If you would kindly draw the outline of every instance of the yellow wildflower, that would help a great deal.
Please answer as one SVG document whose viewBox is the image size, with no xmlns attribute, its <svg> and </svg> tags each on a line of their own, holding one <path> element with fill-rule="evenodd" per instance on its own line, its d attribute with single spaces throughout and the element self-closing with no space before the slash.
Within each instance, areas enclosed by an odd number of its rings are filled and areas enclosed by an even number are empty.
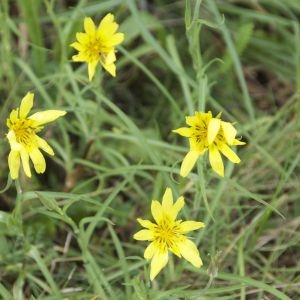
<svg viewBox="0 0 300 300">
<path fill-rule="evenodd" d="M 84 28 L 85 32 L 76 32 L 76 37 L 77 41 L 69 45 L 80 52 L 72 57 L 73 61 L 80 62 L 88 62 L 88 70 L 89 80 L 91 81 L 94 75 L 97 64 L 100 63 L 108 73 L 115 77 L 116 75 L 116 68 L 115 63 L 116 59 L 115 52 L 115 46 L 119 44 L 124 40 L 124 33 L 116 33 L 119 25 L 114 20 L 114 15 L 109 12 L 101 21 L 97 29 L 93 21 L 89 16 L 84 19 Z"/>
<path fill-rule="evenodd" d="M 237 131 L 231 123 L 220 120 L 220 114 L 213 119 L 212 114 L 210 111 L 208 113 L 196 112 L 194 116 L 186 116 L 186 124 L 191 127 L 182 127 L 172 131 L 179 134 L 182 136 L 189 138 L 190 150 L 185 157 L 182 163 L 180 171 L 181 176 L 186 177 L 192 169 L 198 158 L 208 150 L 209 152 L 209 161 L 214 171 L 221 176 L 224 176 L 224 166 L 220 152 L 232 162 L 235 163 L 239 163 L 240 159 L 236 154 L 229 146 L 238 145 L 244 145 L 245 143 L 236 139 L 236 135 Z"/>
<path fill-rule="evenodd" d="M 138 218 L 137 220 L 145 229 L 140 230 L 132 237 L 137 240 L 144 240 L 151 241 L 144 253 L 144 258 L 151 261 L 150 279 L 153 280 L 157 275 L 166 265 L 168 261 L 168 251 L 172 252 L 179 257 L 183 257 L 193 265 L 196 267 L 202 267 L 202 262 L 198 250 L 195 244 L 185 236 L 186 233 L 206 226 L 201 222 L 176 220 L 178 214 L 184 205 L 184 199 L 181 195 L 173 205 L 173 198 L 171 189 L 167 188 L 163 197 L 162 204 L 158 200 L 153 200 L 151 206 L 151 212 L 156 223 Z"/>
<path fill-rule="evenodd" d="M 7 125 L 9 129 L 7 136 L 11 149 L 8 159 L 8 163 L 12 179 L 16 179 L 19 175 L 20 164 L 21 160 L 25 174 L 29 177 L 31 177 L 31 172 L 29 162 L 29 157 L 33 163 L 36 173 L 42 173 L 45 171 L 46 167 L 45 159 L 39 149 L 41 149 L 50 155 L 54 155 L 53 150 L 45 140 L 39 137 L 36 133 L 43 129 L 43 125 L 53 121 L 67 113 L 65 111 L 57 110 L 49 110 L 41 112 L 37 112 L 28 117 L 27 116 L 33 105 L 34 94 L 29 92 L 28 92 L 22 100 L 19 108 L 12 110 L 10 116 L 7 120 Z"/>
</svg>

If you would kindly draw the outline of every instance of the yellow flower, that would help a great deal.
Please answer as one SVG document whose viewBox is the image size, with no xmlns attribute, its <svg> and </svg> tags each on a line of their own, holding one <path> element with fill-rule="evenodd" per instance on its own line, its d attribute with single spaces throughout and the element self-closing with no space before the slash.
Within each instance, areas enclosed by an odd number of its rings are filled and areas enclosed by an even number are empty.
<svg viewBox="0 0 300 300">
<path fill-rule="evenodd" d="M 220 118 L 220 114 L 213 119 L 212 114 L 210 111 L 208 113 L 196 112 L 194 116 L 186 116 L 186 124 L 191 127 L 182 127 L 172 131 L 179 134 L 182 136 L 189 138 L 190 150 L 185 157 L 182 163 L 180 171 L 181 176 L 186 177 L 192 169 L 198 158 L 208 150 L 209 152 L 209 161 L 214 171 L 221 176 L 224 176 L 224 166 L 220 152 L 232 162 L 235 163 L 239 163 L 240 159 L 229 146 L 238 145 L 244 145 L 245 143 L 236 139 L 236 135 L 237 131 L 231 123 L 222 121 Z"/>
<path fill-rule="evenodd" d="M 163 197 L 162 204 L 158 200 L 153 200 L 151 206 L 151 212 L 156 223 L 138 218 L 137 220 L 142 226 L 146 228 L 139 231 L 133 236 L 134 239 L 151 241 L 144 253 L 144 258 L 151 261 L 150 279 L 153 280 L 156 276 L 166 265 L 168 261 L 168 251 L 172 252 L 179 257 L 183 257 L 193 265 L 196 267 L 202 267 L 202 262 L 198 250 L 195 244 L 185 236 L 186 233 L 206 226 L 201 222 L 176 220 L 178 214 L 184 205 L 184 197 L 179 197 L 173 205 L 173 198 L 171 189 L 167 188 Z"/>
<path fill-rule="evenodd" d="M 72 57 L 73 61 L 80 62 L 88 62 L 88 70 L 89 80 L 91 81 L 94 75 L 97 64 L 100 63 L 108 73 L 115 77 L 116 75 L 116 68 L 115 63 L 116 59 L 115 52 L 115 46 L 119 44 L 124 40 L 124 33 L 116 33 L 119 25 L 114 20 L 114 15 L 109 12 L 101 21 L 97 29 L 93 21 L 89 16 L 84 19 L 84 26 L 85 32 L 77 32 L 76 37 L 77 41 L 69 45 L 80 52 Z"/>
<path fill-rule="evenodd" d="M 45 159 L 39 149 L 41 149 L 50 155 L 54 155 L 53 150 L 45 140 L 35 134 L 42 129 L 44 124 L 54 121 L 59 117 L 65 115 L 66 111 L 56 110 L 49 110 L 41 112 L 37 112 L 28 117 L 27 116 L 33 105 L 34 94 L 29 92 L 28 92 L 22 100 L 19 108 L 12 110 L 10 116 L 7 120 L 7 125 L 9 129 L 7 136 L 11 149 L 8 159 L 8 163 L 12 179 L 16 179 L 19 175 L 20 164 L 21 160 L 25 174 L 29 177 L 31 177 L 31 172 L 29 162 L 29 158 L 30 158 L 37 173 L 42 173 L 45 171 L 46 167 Z"/>
</svg>

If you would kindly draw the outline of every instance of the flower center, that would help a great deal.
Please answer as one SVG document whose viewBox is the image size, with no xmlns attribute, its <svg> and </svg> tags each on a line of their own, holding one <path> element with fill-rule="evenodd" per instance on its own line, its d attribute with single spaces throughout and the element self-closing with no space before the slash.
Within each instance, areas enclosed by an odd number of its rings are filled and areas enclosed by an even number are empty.
<svg viewBox="0 0 300 300">
<path fill-rule="evenodd" d="M 155 240 L 159 247 L 162 252 L 168 251 L 167 250 L 167 249 L 171 249 L 178 241 L 179 240 L 181 235 L 179 229 L 178 222 L 170 221 L 167 217 L 163 217 L 161 221 L 154 230 L 154 234 Z"/>
<path fill-rule="evenodd" d="M 98 38 L 92 38 L 94 39 L 90 39 L 89 43 L 86 45 L 85 54 L 90 62 L 94 61 L 98 61 L 98 60 L 100 56 L 104 51 L 105 50 L 101 42 Z"/>
<path fill-rule="evenodd" d="M 207 137 L 207 126 L 203 120 L 202 124 L 198 124 L 193 127 L 193 131 L 192 136 L 197 144 L 204 143 L 204 145 Z"/>
<path fill-rule="evenodd" d="M 208 147 L 207 135 L 208 129 L 208 123 L 209 119 L 206 117 L 202 117 L 198 119 L 196 124 L 195 125 L 191 127 L 192 131 L 191 139 L 194 145 L 197 149 L 197 150 L 202 151 Z"/>
<path fill-rule="evenodd" d="M 41 129 L 41 128 L 34 126 L 33 121 L 34 120 L 22 119 L 18 119 L 14 121 L 12 121 L 9 119 L 7 123 L 8 126 L 12 131 L 13 129 L 16 139 L 17 142 L 24 145 L 25 146 L 30 146 L 34 143 L 35 139 L 35 133 Z"/>
<path fill-rule="evenodd" d="M 226 143 L 226 140 L 224 136 L 224 132 L 222 128 L 221 128 L 218 133 L 213 143 L 218 147 L 223 144 Z"/>
</svg>

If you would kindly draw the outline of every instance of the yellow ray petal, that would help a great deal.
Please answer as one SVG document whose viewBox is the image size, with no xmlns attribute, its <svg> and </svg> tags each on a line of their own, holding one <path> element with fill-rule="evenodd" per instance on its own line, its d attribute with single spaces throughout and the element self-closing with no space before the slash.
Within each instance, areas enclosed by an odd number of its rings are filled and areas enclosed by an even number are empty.
<svg viewBox="0 0 300 300">
<path fill-rule="evenodd" d="M 84 22 L 84 28 L 85 32 L 89 35 L 95 34 L 96 30 L 95 25 L 93 21 L 90 17 L 85 17 Z"/>
<path fill-rule="evenodd" d="M 31 172 L 29 162 L 29 155 L 25 149 L 23 147 L 20 152 L 21 159 L 23 168 L 25 173 L 27 177 L 31 177 Z"/>
<path fill-rule="evenodd" d="M 31 109 L 33 105 L 33 102 L 34 94 L 30 92 L 28 92 L 24 97 L 21 102 L 19 113 L 19 117 L 23 119 L 24 117 L 25 119 Z"/>
<path fill-rule="evenodd" d="M 118 24 L 115 22 L 114 21 L 114 15 L 110 13 L 108 13 L 101 21 L 99 25 L 97 30 L 97 34 L 100 36 L 108 37 L 112 35 L 116 32 L 118 28 Z"/>
<path fill-rule="evenodd" d="M 185 137 L 191 137 L 192 133 L 192 129 L 187 127 L 183 127 L 179 128 L 171 131 L 176 133 L 178 134 Z"/>
<path fill-rule="evenodd" d="M 116 67 L 114 63 L 110 64 L 105 64 L 101 63 L 103 67 L 108 73 L 114 77 L 116 76 Z"/>
<path fill-rule="evenodd" d="M 171 220 L 175 220 L 176 219 L 178 214 L 183 207 L 185 203 L 184 201 L 184 197 L 182 196 L 177 199 L 169 213 L 169 216 Z"/>
<path fill-rule="evenodd" d="M 103 65 L 109 65 L 115 62 L 116 61 L 116 57 L 114 49 L 113 51 L 109 52 L 106 56 L 104 62 L 103 60 Z"/>
<path fill-rule="evenodd" d="M 225 144 L 223 144 L 221 148 L 220 149 L 220 150 L 224 156 L 226 156 L 231 162 L 236 163 L 240 163 L 240 159 L 237 155 L 230 147 Z"/>
<path fill-rule="evenodd" d="M 8 158 L 8 164 L 10 172 L 11 178 L 13 179 L 17 179 L 19 175 L 20 163 L 20 155 L 19 151 L 10 151 Z"/>
<path fill-rule="evenodd" d="M 205 140 L 204 139 L 197 142 L 196 139 L 192 138 L 189 138 L 190 150 L 191 151 L 195 151 L 199 153 L 199 156 L 203 155 L 207 150 L 207 144 Z"/>
<path fill-rule="evenodd" d="M 173 199 L 172 192 L 170 188 L 167 188 L 164 194 L 162 202 L 162 206 L 163 210 L 167 212 L 171 210 L 173 206 Z"/>
<path fill-rule="evenodd" d="M 46 110 L 48 111 L 43 111 L 35 113 L 28 118 L 28 119 L 36 121 L 35 122 L 35 126 L 39 126 L 53 121 L 60 117 L 65 115 L 66 113 L 66 111 L 58 110 Z"/>
<path fill-rule="evenodd" d="M 177 244 L 178 243 L 172 243 L 169 249 L 169 250 L 175 254 L 176 256 L 181 257 L 180 249 L 179 248 Z"/>
<path fill-rule="evenodd" d="M 222 121 L 221 124 L 224 134 L 225 139 L 228 144 L 231 145 L 232 145 L 235 138 L 237 132 L 233 125 L 231 123 Z"/>
<path fill-rule="evenodd" d="M 85 48 L 78 42 L 75 42 L 69 45 L 79 51 L 81 51 Z"/>
<path fill-rule="evenodd" d="M 72 60 L 76 62 L 86 62 L 86 58 L 83 53 L 79 53 L 77 54 L 72 56 Z"/>
<path fill-rule="evenodd" d="M 185 157 L 181 165 L 180 174 L 182 177 L 186 177 L 190 172 L 194 166 L 197 160 L 201 154 L 197 151 L 189 151 Z"/>
<path fill-rule="evenodd" d="M 232 145 L 245 145 L 246 143 L 242 141 L 235 139 L 234 138 Z"/>
<path fill-rule="evenodd" d="M 140 224 L 142 226 L 148 229 L 152 228 L 155 224 L 148 220 L 140 219 L 142 218 L 137 218 L 137 220 Z"/>
<path fill-rule="evenodd" d="M 193 265 L 198 268 L 202 266 L 202 260 L 201 260 L 199 252 L 195 244 L 191 241 L 187 239 L 184 242 L 178 243 L 178 246 L 180 250 L 181 255 L 188 261 Z"/>
<path fill-rule="evenodd" d="M 224 177 L 224 167 L 222 159 L 218 149 L 214 146 L 211 146 L 209 149 L 209 160 L 212 167 L 215 172 L 221 176 Z"/>
<path fill-rule="evenodd" d="M 191 221 L 185 221 L 180 224 L 180 231 L 182 234 L 186 234 L 185 233 L 205 227 L 205 224 L 203 222 Z"/>
<path fill-rule="evenodd" d="M 96 67 L 98 63 L 98 61 L 92 61 L 94 62 L 89 62 L 88 65 L 88 74 L 89 80 L 90 82 L 93 78 L 95 73 Z"/>
<path fill-rule="evenodd" d="M 213 118 L 209 121 L 208 125 L 208 129 L 207 136 L 208 143 L 209 145 L 213 143 L 220 129 L 221 124 L 221 120 L 219 119 Z"/>
<path fill-rule="evenodd" d="M 45 171 L 46 167 L 46 163 L 44 157 L 38 148 L 34 148 L 33 150 L 29 152 L 30 159 L 32 160 L 35 170 L 38 174 L 46 172 Z"/>
<path fill-rule="evenodd" d="M 157 224 L 158 223 L 159 223 L 162 217 L 163 211 L 162 212 L 162 207 L 159 201 L 155 200 L 153 200 L 151 204 L 151 212 L 153 217 Z"/>
<path fill-rule="evenodd" d="M 156 252 L 153 256 L 151 262 L 150 277 L 151 282 L 157 275 L 166 265 L 168 261 L 168 252 L 160 253 Z"/>
<path fill-rule="evenodd" d="M 38 136 L 36 136 L 37 143 L 38 147 L 42 149 L 44 151 L 50 155 L 54 155 L 54 152 L 51 146 L 43 139 Z"/>
<path fill-rule="evenodd" d="M 148 260 L 151 259 L 157 250 L 157 248 L 156 248 L 154 243 L 153 242 L 149 244 L 145 250 L 144 254 L 144 258 Z"/>
<path fill-rule="evenodd" d="M 16 151 L 20 151 L 22 149 L 22 145 L 17 142 L 15 134 L 13 130 L 9 130 L 8 134 L 6 135 L 10 145 L 11 149 L 11 150 Z"/>
<path fill-rule="evenodd" d="M 9 119 L 7 119 L 7 126 L 10 127 L 9 124 L 10 122 L 14 122 L 18 119 L 19 109 L 14 109 L 10 114 Z"/>
<path fill-rule="evenodd" d="M 150 241 L 154 239 L 153 232 L 150 230 L 147 229 L 143 229 L 139 231 L 133 235 L 133 238 L 137 240 L 141 240 L 143 241 L 145 240 Z"/>
<path fill-rule="evenodd" d="M 123 42 L 124 38 L 124 34 L 122 33 L 117 33 L 113 34 L 111 37 L 110 36 L 107 40 L 105 44 L 106 47 L 113 47 L 117 45 L 118 45 Z"/>
<path fill-rule="evenodd" d="M 80 44 L 87 44 L 89 41 L 89 37 L 86 33 L 78 32 L 76 34 L 76 38 Z"/>
<path fill-rule="evenodd" d="M 196 125 L 198 121 L 196 116 L 187 116 L 186 115 L 185 120 L 186 124 L 190 126 L 194 126 Z M 195 115 L 196 115 L 197 112 L 195 112 Z"/>
</svg>

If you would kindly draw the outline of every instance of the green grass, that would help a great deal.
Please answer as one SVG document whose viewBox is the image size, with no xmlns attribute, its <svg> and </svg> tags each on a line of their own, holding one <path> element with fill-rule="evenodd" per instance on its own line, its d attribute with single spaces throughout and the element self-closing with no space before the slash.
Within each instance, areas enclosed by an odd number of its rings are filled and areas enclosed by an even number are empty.
<svg viewBox="0 0 300 300">
<path fill-rule="evenodd" d="M 300 299 L 300 233 L 300 167 L 300 43 L 300 0 L 222 1 L 211 0 L 165 1 L 23 0 L 17 1 L 1 0 L 0 5 L 0 20 L 1 32 L 0 55 L 1 134 L 0 149 L 2 160 L 0 169 L 0 299 L 40 299 L 125 299 L 129 300 L 208 299 Z M 134 241 L 132 235 L 140 229 L 135 218 L 151 218 L 150 207 L 152 199 L 161 199 L 166 187 L 171 187 L 175 196 L 184 195 L 186 202 L 181 217 L 205 222 L 205 228 L 190 234 L 198 247 L 204 264 L 198 269 L 174 256 L 152 283 L 149 279 L 150 264 L 142 258 L 146 243 Z M 10 180 L 7 159 L 10 150 L 6 135 L 6 119 L 28 91 L 35 92 L 34 110 L 63 109 L 69 113 L 40 132 L 55 150 L 55 157 L 46 156 L 47 168 L 43 175 L 33 174 L 31 179 L 21 176 L 19 181 Z M 226 160 L 224 179 L 213 173 L 205 155 L 186 179 L 179 176 L 180 163 L 188 150 L 187 140 L 172 133 L 172 129 L 184 126 L 186 117 L 196 110 L 222 112 L 222 118 L 235 124 L 238 134 L 248 144 L 237 148 L 242 163 L 234 165 Z M 83 18 L 90 15 L 97 24 L 107 12 L 112 12 L 126 37 L 124 43 L 118 47 L 117 76 L 113 78 L 98 67 L 93 82 L 88 81 L 86 64 L 72 62 L 73 49 L 69 46 L 75 39 L 76 31 L 82 31 Z"/>
</svg>

